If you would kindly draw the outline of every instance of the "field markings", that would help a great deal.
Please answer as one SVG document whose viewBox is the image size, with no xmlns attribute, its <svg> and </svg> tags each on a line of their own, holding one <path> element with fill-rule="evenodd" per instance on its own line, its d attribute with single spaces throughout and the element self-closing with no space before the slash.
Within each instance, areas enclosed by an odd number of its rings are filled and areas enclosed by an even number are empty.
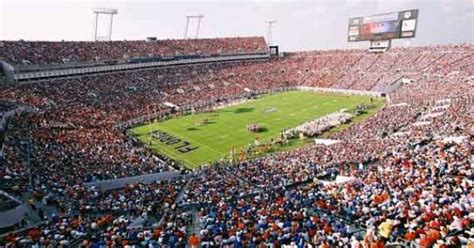
<svg viewBox="0 0 474 248">
<path fill-rule="evenodd" d="M 209 145 L 205 145 L 202 143 L 197 141 L 192 138 L 190 138 L 185 135 L 176 135 L 176 134 L 172 132 L 172 134 L 178 138 L 183 139 L 185 139 L 201 145 L 204 147 L 208 148 L 213 151 L 219 154 L 223 154 L 222 153 L 218 151 L 213 148 L 208 146 Z"/>
<path fill-rule="evenodd" d="M 183 156 L 178 156 L 179 154 L 175 152 L 175 149 L 171 147 L 166 147 L 165 145 L 161 145 L 157 142 L 156 141 L 152 141 L 152 147 L 155 149 L 167 151 L 166 154 L 174 159 L 178 160 L 185 160 L 183 161 L 193 166 L 197 166 L 199 165 L 195 163 L 197 162 L 194 162 Z"/>
<path fill-rule="evenodd" d="M 225 153 L 218 151 L 211 147 L 195 140 L 185 135 L 177 135 L 174 130 L 169 129 L 165 127 L 159 127 L 159 125 L 156 129 L 165 131 L 166 132 L 182 140 L 187 140 L 191 142 L 191 144 L 197 144 L 204 149 L 207 149 L 215 153 L 220 156 L 224 154 L 226 154 Z M 189 162 L 191 158 L 185 155 L 179 156 L 180 154 L 172 147 L 168 147 L 164 144 L 156 143 L 157 148 L 160 149 L 163 147 L 165 148 L 163 150 L 169 151 L 167 153 L 175 154 L 178 157 Z M 197 166 L 196 162 L 194 162 L 190 164 Z M 206 161 L 209 159 L 203 159 L 206 160 L 203 164 L 210 161 Z M 191 152 L 198 152 L 198 150 L 195 150 Z M 202 157 L 202 155 L 200 155 L 194 154 L 200 157 Z M 145 136 L 143 142 L 147 139 Z M 198 159 L 196 160 L 204 160 L 202 159 L 196 158 Z M 179 161 L 181 159 L 175 158 Z M 193 154 L 188 154 L 191 155 Z"/>
<path fill-rule="evenodd" d="M 179 160 L 183 160 L 193 166 L 196 166 L 196 163 L 192 161 L 182 157 L 176 156 L 179 154 L 176 154 L 173 150 L 173 148 L 160 145 L 160 143 L 155 140 L 151 139 L 151 145 L 149 138 L 148 131 L 144 132 L 146 133 L 139 134 L 138 133 L 136 137 L 146 146 L 149 147 L 154 150 L 161 151 L 162 154 L 166 154 L 174 159 Z"/>
<path fill-rule="evenodd" d="M 188 163 L 188 166 L 191 165 L 191 167 L 196 167 L 200 165 L 214 160 L 205 159 L 201 159 L 203 155 L 197 153 L 191 154 L 180 154 L 172 147 L 168 147 L 164 144 L 159 143 L 155 141 L 155 145 L 158 150 L 162 149 L 163 150 L 168 151 L 164 154 L 166 155 L 167 153 L 170 157 L 174 157 L 177 160 L 183 160 Z M 203 150 L 207 149 L 221 156 L 223 153 L 220 152 L 208 146 L 189 138 L 182 135 L 178 136 L 175 136 L 181 139 L 186 139 L 190 141 L 192 145 L 196 144 L 203 148 Z M 162 130 L 170 133 L 174 135 L 175 135 L 172 131 L 161 129 Z M 197 157 L 192 158 L 186 155 L 188 155 L 192 156 L 196 154 Z M 192 152 L 199 152 L 199 150 L 195 150 Z M 201 163 L 202 160 L 206 160 L 202 162 Z M 199 161 L 194 161 L 194 160 L 198 160 Z"/>
<path fill-rule="evenodd" d="M 332 112 L 339 110 L 341 105 L 351 107 L 357 103 L 368 102 L 363 98 L 353 97 L 349 98 L 325 94 L 302 92 L 288 92 L 279 94 L 266 96 L 257 100 L 225 108 L 218 111 L 219 115 L 210 117 L 208 114 L 197 114 L 189 116 L 185 116 L 159 123 L 159 125 L 153 125 L 153 129 L 157 128 L 169 132 L 182 140 L 187 140 L 198 145 L 202 148 L 191 154 L 180 154 L 174 150 L 167 147 L 162 144 L 156 145 L 157 149 L 162 149 L 165 154 L 169 154 L 178 160 L 185 161 L 192 167 L 212 161 L 227 153 L 226 149 L 232 146 L 237 148 L 244 147 L 249 143 L 253 143 L 255 136 L 259 136 L 261 140 L 267 140 L 272 137 L 276 137 L 281 129 L 286 129 L 295 127 L 305 122 L 310 121 Z M 246 131 L 246 125 L 252 123 L 257 123 L 269 129 L 268 131 L 252 135 Z M 197 120 L 207 117 L 214 123 L 208 125 L 196 127 L 195 124 Z M 240 108 L 252 108 L 253 110 L 248 112 L 236 113 L 234 111 Z M 263 113 L 262 109 L 275 107 L 278 111 L 270 113 Z M 144 144 L 148 140 L 146 137 L 141 139 Z M 198 128 L 194 131 L 186 130 L 190 128 Z M 145 132 L 146 128 L 142 130 Z"/>
</svg>

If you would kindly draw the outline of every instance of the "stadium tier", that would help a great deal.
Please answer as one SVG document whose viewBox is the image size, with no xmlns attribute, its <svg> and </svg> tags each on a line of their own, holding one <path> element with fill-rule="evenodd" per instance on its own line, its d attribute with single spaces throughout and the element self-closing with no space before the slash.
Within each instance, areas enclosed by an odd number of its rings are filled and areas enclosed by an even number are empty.
<svg viewBox="0 0 474 248">
<path fill-rule="evenodd" d="M 180 247 L 199 245 L 203 247 L 298 247 L 309 245 L 320 247 L 382 247 L 392 245 L 424 247 L 456 247 L 472 245 L 474 217 L 472 181 L 474 177 L 472 163 L 474 126 L 474 45 L 465 44 L 391 49 L 384 53 L 368 53 L 362 50 L 337 50 L 298 52 L 256 61 L 233 61 L 173 66 L 0 85 L 1 177 L 0 245 L 11 247 L 142 247 Z M 104 42 L 0 42 L 0 58 L 13 65 L 30 64 L 43 65 L 61 63 L 120 59 L 125 57 L 228 54 L 267 52 L 267 45 L 262 37 L 216 39 Z M 206 166 L 189 166 L 176 155 L 197 152 L 215 132 L 224 137 L 214 146 L 233 147 L 225 137 L 237 129 L 255 141 L 224 152 Z M 174 145 L 172 154 L 163 148 L 152 149 L 153 141 Z M 334 125 L 331 113 L 349 113 L 352 120 L 337 118 Z M 137 127 L 149 136 L 138 140 L 130 130 Z M 184 137 L 185 131 L 198 133 L 207 128 L 206 135 Z M 169 119 L 173 120 L 165 132 L 158 128 Z M 279 150 L 267 154 L 264 142 Z M 322 95 L 327 99 L 313 102 L 305 99 Z M 248 125 L 258 125 L 258 131 L 248 132 Z M 180 124 L 184 115 L 191 116 L 186 124 Z M 235 121 L 238 125 L 232 126 L 224 121 Z M 305 117 L 297 118 L 290 116 L 297 113 Z"/>
<path fill-rule="evenodd" d="M 0 60 L 3 60 L 13 65 L 21 65 L 38 64 L 42 65 L 55 64 L 64 64 L 76 62 L 86 62 L 144 58 L 179 56 L 188 55 L 205 55 L 267 52 L 267 47 L 263 37 L 246 37 L 244 38 L 194 39 L 174 40 L 140 41 L 115 41 L 93 42 L 83 42 L 63 41 L 59 42 L 37 41 L 0 41 Z"/>
</svg>

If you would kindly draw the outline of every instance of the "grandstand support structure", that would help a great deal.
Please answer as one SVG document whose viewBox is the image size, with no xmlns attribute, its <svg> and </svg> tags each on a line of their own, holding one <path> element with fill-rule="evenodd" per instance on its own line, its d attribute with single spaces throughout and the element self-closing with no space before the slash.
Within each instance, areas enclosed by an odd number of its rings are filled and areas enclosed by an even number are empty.
<svg viewBox="0 0 474 248">
<path fill-rule="evenodd" d="M 195 38 L 196 40 L 199 36 L 199 34 L 201 23 L 202 18 L 204 18 L 204 15 L 202 14 L 197 14 L 195 15 L 187 15 L 186 18 L 186 22 L 184 35 L 184 39 L 187 39 L 188 37 L 189 25 L 190 21 L 196 19 L 197 21 L 197 25 L 195 33 Z"/>
<path fill-rule="evenodd" d="M 167 61 L 158 61 L 138 63 L 123 63 L 111 65 L 100 65 L 78 68 L 71 68 L 47 69 L 43 70 L 19 73 L 17 71 L 13 76 L 15 81 L 27 81 L 32 82 L 42 80 L 46 80 L 54 78 L 61 78 L 79 76 L 90 74 L 111 73 L 119 71 L 143 69 L 147 69 L 156 67 L 185 65 L 194 64 L 206 63 L 229 62 L 233 62 L 245 60 L 256 60 L 267 59 L 271 56 L 267 53 L 261 53 L 259 54 L 250 54 L 226 56 L 216 56 L 187 59 L 175 59 Z"/>
<path fill-rule="evenodd" d="M 118 13 L 117 9 L 97 8 L 93 10 L 94 15 L 95 13 L 94 20 L 94 40 L 96 41 L 103 40 L 110 41 L 111 39 L 112 34 L 113 18 L 114 15 L 118 14 Z M 109 16 L 109 22 L 108 31 L 106 35 L 107 36 L 100 36 L 98 33 L 99 17 L 100 15 L 104 15 Z"/>
<path fill-rule="evenodd" d="M 4 76 L 4 79 L 2 80 L 1 75 L 0 78 L 0 83 L 3 81 L 4 81 L 8 83 L 14 81 L 14 67 L 6 62 L 1 60 L 0 61 L 0 72 L 3 72 Z"/>
</svg>

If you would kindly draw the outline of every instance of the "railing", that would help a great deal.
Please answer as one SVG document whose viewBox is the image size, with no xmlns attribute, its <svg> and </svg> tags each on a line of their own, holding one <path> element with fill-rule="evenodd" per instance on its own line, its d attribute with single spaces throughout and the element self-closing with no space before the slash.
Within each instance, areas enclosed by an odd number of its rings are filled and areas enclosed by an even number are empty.
<svg viewBox="0 0 474 248">
<path fill-rule="evenodd" d="M 262 59 L 266 59 L 271 56 L 268 54 L 245 54 L 247 55 L 221 56 L 200 58 L 184 59 L 180 59 L 168 61 L 161 61 L 138 63 L 131 63 L 112 65 L 105 65 L 90 67 L 79 68 L 59 69 L 40 71 L 35 72 L 15 73 L 14 78 L 17 81 L 38 80 L 58 77 L 62 77 L 86 74 L 92 74 L 126 70 L 130 70 L 146 68 L 168 66 L 202 63 L 236 61 L 241 60 Z"/>
<path fill-rule="evenodd" d="M 18 73 L 32 72 L 53 70 L 66 69 L 76 68 L 89 67 L 105 65 L 109 62 L 107 61 L 89 61 L 87 62 L 73 62 L 58 64 L 51 64 L 41 65 L 37 64 L 29 65 L 20 65 L 14 66 L 15 72 Z M 127 61 L 122 61 L 122 63 L 126 62 Z"/>
<path fill-rule="evenodd" d="M 327 88 L 314 87 L 300 86 L 295 87 L 299 90 L 306 91 L 322 92 L 329 93 L 334 93 L 350 95 L 358 95 L 376 97 L 382 97 L 382 93 L 381 92 L 371 91 L 353 90 L 347 89 Z"/>
<path fill-rule="evenodd" d="M 221 56 L 219 57 L 242 55 L 248 55 L 269 53 L 269 50 L 260 50 L 262 51 L 248 52 L 220 53 L 221 54 L 179 54 L 171 56 L 149 56 L 122 58 L 112 58 L 105 60 L 93 60 L 75 61 L 59 63 L 41 64 L 24 64 L 12 65 L 17 73 L 40 71 L 56 70 L 61 69 L 67 69 L 108 65 L 135 63 L 153 62 L 162 61 L 168 61 L 172 60 L 204 58 L 208 57 L 212 57 Z"/>
</svg>

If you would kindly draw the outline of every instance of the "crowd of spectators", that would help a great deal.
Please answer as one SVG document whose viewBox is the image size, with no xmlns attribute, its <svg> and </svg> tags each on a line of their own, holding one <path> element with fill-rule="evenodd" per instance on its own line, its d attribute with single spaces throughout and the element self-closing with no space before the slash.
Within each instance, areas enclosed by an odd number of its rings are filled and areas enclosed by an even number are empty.
<svg viewBox="0 0 474 248">
<path fill-rule="evenodd" d="M 353 180 L 340 184 L 325 184 L 318 180 L 286 189 L 272 187 L 253 197 L 245 197 L 229 202 L 222 198 L 221 202 L 200 209 L 202 225 L 201 235 L 203 242 L 219 246 L 226 245 L 241 246 L 264 245 L 296 245 L 311 244 L 323 247 L 346 246 L 359 247 L 355 244 L 367 247 L 399 241 L 411 242 L 418 247 L 430 247 L 435 244 L 441 247 L 466 245 L 473 242 L 471 228 L 473 219 L 472 212 L 471 195 L 473 174 L 471 164 L 472 144 L 466 140 L 460 144 L 421 139 L 409 139 L 406 143 L 397 145 L 389 156 L 365 166 L 349 166 L 332 168 L 338 174 L 352 176 Z M 366 229 L 365 233 L 358 232 L 361 228 Z"/>
<path fill-rule="evenodd" d="M 183 239 L 186 225 L 180 225 L 175 229 L 178 224 L 177 219 L 188 222 L 187 214 L 176 214 L 176 199 L 187 181 L 182 179 L 176 179 L 171 181 L 160 181 L 147 184 L 134 184 L 128 185 L 123 189 L 111 190 L 105 192 L 97 188 L 75 185 L 66 192 L 50 190 L 43 200 L 56 203 L 56 208 L 63 210 L 48 216 L 44 211 L 39 212 L 46 215 L 41 217 L 48 220 L 47 224 L 43 225 L 40 229 L 36 228 L 30 229 L 25 237 L 19 237 L 13 234 L 6 237 L 6 241 L 21 246 L 35 245 L 48 246 L 57 246 L 61 245 L 70 246 L 106 245 L 147 244 L 153 238 L 153 244 L 169 245 L 179 240 L 178 236 Z M 170 218 L 174 218 L 174 226 L 168 223 Z M 35 192 L 34 197 L 43 197 Z M 176 235 L 179 228 L 182 234 Z"/>
<path fill-rule="evenodd" d="M 267 46 L 263 37 L 238 37 L 234 38 L 196 39 L 186 39 L 147 41 L 107 41 L 89 42 L 85 41 L 81 42 L 65 41 L 54 42 L 48 41 L 0 41 L 0 59 L 13 65 L 39 65 L 62 64 L 84 62 L 91 62 L 117 60 L 125 60 L 135 58 L 154 58 L 184 55 L 201 55 L 206 56 L 213 55 L 262 53 L 267 51 Z"/>
<path fill-rule="evenodd" d="M 128 245 L 175 246 L 199 243 L 205 247 L 222 246 L 234 247 L 268 245 L 296 245 L 313 244 L 319 247 L 349 246 L 356 247 L 379 247 L 388 242 L 403 242 L 422 247 L 472 244 L 472 226 L 474 219 L 472 205 L 472 151 L 474 87 L 472 83 L 473 45 L 449 46 L 417 48 L 395 48 L 384 54 L 370 54 L 357 50 L 341 50 L 295 53 L 283 58 L 273 58 L 266 61 L 223 63 L 162 68 L 17 85 L 0 86 L 0 101 L 10 104 L 31 106 L 33 111 L 10 118 L 4 140 L 0 171 L 2 186 L 16 195 L 33 194 L 38 202 L 54 203 L 59 211 L 55 215 L 39 214 L 47 223 L 20 233 L 8 235 L 2 242 L 11 246 L 43 245 L 108 246 Z M 212 104 L 262 90 L 296 86 L 329 87 L 360 90 L 383 89 L 402 76 L 411 80 L 388 95 L 389 102 L 376 115 L 330 137 L 341 142 L 331 145 L 313 145 L 245 161 L 202 168 L 181 179 L 144 184 L 136 184 L 107 192 L 88 187 L 84 183 L 173 170 L 169 164 L 113 126 L 143 116 L 169 116 L 176 111 L 163 103 L 168 102 L 180 107 L 202 103 Z M 0 50 L 8 46 L 37 46 L 26 55 L 16 50 L 9 50 L 8 59 L 17 63 L 27 59 L 36 64 L 55 63 L 71 53 L 70 61 L 90 60 L 99 54 L 102 59 L 123 56 L 123 49 L 142 56 L 142 51 L 157 54 L 162 52 L 130 41 L 111 46 L 109 54 L 97 47 L 84 54 L 71 43 L 53 43 L 60 48 L 50 52 L 49 45 L 1 42 Z M 206 51 L 222 53 L 259 50 L 259 41 L 254 39 L 247 45 L 230 39 L 228 44 L 206 42 Z M 175 53 L 191 53 L 203 49 L 199 40 L 172 41 L 168 46 Z M 414 126 L 423 113 L 441 113 L 430 119 L 431 125 Z M 349 177 L 350 181 L 338 184 L 322 182 L 337 175 Z M 457 143 L 442 141 L 447 136 L 461 136 L 461 141 Z M 449 106 L 441 111 L 436 102 L 449 101 Z M 107 47 L 106 43 L 90 43 Z M 191 50 L 179 50 L 179 45 Z"/>
<path fill-rule="evenodd" d="M 378 139 L 386 137 L 401 130 L 405 130 L 407 126 L 415 121 L 417 116 L 420 114 L 415 106 L 404 105 L 402 106 L 387 106 L 378 111 L 375 115 L 368 118 L 361 125 L 353 125 L 346 129 L 333 135 L 332 138 L 337 139 Z"/>
<path fill-rule="evenodd" d="M 246 194 L 252 194 L 254 189 L 252 185 L 243 179 L 234 177 L 219 165 L 215 165 L 215 167 L 206 167 L 200 170 L 193 178 L 190 184 L 184 192 L 183 197 L 180 203 L 182 205 L 208 203 L 215 203 L 223 199 L 224 200 L 236 199 L 245 195 Z"/>
</svg>

